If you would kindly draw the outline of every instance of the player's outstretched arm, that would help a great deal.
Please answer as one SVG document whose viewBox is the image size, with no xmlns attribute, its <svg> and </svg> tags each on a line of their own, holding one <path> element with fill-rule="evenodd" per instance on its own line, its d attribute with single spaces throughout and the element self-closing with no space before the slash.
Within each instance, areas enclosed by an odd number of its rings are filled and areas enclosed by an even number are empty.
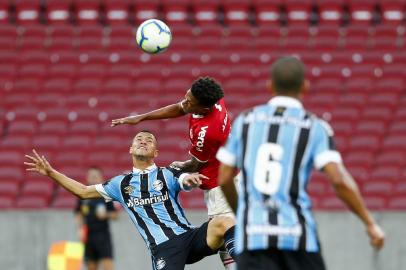
<svg viewBox="0 0 406 270">
<path fill-rule="evenodd" d="M 166 106 L 156 110 L 154 110 L 144 114 L 133 116 L 129 116 L 124 118 L 116 119 L 112 120 L 111 126 L 113 127 L 118 125 L 127 124 L 132 125 L 136 125 L 143 121 L 150 120 L 156 120 L 161 119 L 174 118 L 179 117 L 185 115 L 185 113 L 180 103 L 176 103 L 178 104 L 174 104 Z"/>
<path fill-rule="evenodd" d="M 362 220 L 366 227 L 367 233 L 370 239 L 370 242 L 373 247 L 379 249 L 383 247 L 384 243 L 385 236 L 384 232 L 380 227 L 375 221 L 367 209 L 363 200 L 360 192 L 356 183 L 352 177 L 346 169 L 344 165 L 338 163 L 330 162 L 323 169 L 324 173 L 326 173 L 332 184 L 338 197 Z"/>
<path fill-rule="evenodd" d="M 184 174 L 184 176 L 180 178 L 182 188 L 187 191 L 198 187 L 202 184 L 202 181 L 209 178 L 202 174 L 194 173 L 196 174 Z"/>
<path fill-rule="evenodd" d="M 60 185 L 73 194 L 82 199 L 103 198 L 96 190 L 95 186 L 87 186 L 83 184 L 68 177 L 54 169 L 43 155 L 41 156 L 33 149 L 33 156 L 25 155 L 31 162 L 23 162 L 28 168 L 25 170 L 29 171 L 33 171 L 45 176 L 47 176 L 51 178 Z"/>
<path fill-rule="evenodd" d="M 189 160 L 183 161 L 175 161 L 170 164 L 170 166 L 176 167 L 180 169 L 184 172 L 198 172 L 206 163 L 207 162 L 202 162 L 198 160 L 194 157 L 193 157 Z"/>
</svg>

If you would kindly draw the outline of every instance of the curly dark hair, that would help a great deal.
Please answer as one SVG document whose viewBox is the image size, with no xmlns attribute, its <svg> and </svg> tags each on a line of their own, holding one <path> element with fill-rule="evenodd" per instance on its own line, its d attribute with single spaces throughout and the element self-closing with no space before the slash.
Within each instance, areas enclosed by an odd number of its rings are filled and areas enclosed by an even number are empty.
<svg viewBox="0 0 406 270">
<path fill-rule="evenodd" d="M 200 105 L 207 107 L 211 107 L 216 103 L 222 98 L 224 97 L 224 93 L 222 88 L 220 84 L 212 78 L 208 77 L 202 77 L 198 79 L 192 84 L 191 91 L 193 95 L 198 101 Z"/>
</svg>

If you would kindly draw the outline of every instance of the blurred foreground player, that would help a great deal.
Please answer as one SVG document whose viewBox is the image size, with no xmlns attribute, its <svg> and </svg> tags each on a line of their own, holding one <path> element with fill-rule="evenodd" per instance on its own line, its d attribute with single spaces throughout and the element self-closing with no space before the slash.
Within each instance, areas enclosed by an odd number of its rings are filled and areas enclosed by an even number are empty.
<svg viewBox="0 0 406 270">
<path fill-rule="evenodd" d="M 209 219 L 218 216 L 223 216 L 234 217 L 232 210 L 228 205 L 218 185 L 218 174 L 220 162 L 215 157 L 218 150 L 226 141 L 230 132 L 230 121 L 224 99 L 224 93 L 220 84 L 210 77 L 201 77 L 194 82 L 182 101 L 144 114 L 118 119 L 112 121 L 112 126 L 124 124 L 136 125 L 143 121 L 181 117 L 189 113 L 189 130 L 191 146 L 189 152 L 191 158 L 183 162 L 175 162 L 171 164 L 187 172 L 198 172 L 208 177 L 203 182 L 200 188 L 204 190 Z M 226 269 L 231 269 L 234 263 L 231 257 L 223 250 L 219 252 L 222 262 Z"/>
<path fill-rule="evenodd" d="M 226 145 L 220 149 L 217 155 L 222 164 L 220 169 L 219 182 L 231 207 L 237 212 L 236 239 L 236 247 L 238 255 L 238 269 L 307 270 L 324 270 L 325 266 L 321 254 L 316 228 L 316 224 L 311 211 L 311 202 L 306 190 L 312 167 L 322 171 L 327 175 L 339 198 L 361 219 L 364 224 L 372 246 L 379 249 L 384 245 L 384 233 L 367 210 L 356 184 L 343 165 L 340 153 L 335 149 L 333 141 L 333 131 L 327 123 L 306 111 L 300 101 L 301 95 L 310 87 L 304 76 L 304 65 L 294 57 L 286 57 L 278 60 L 272 66 L 270 88 L 277 95 L 266 104 L 254 107 L 240 114 L 233 124 L 232 133 Z M 234 184 L 233 177 L 237 169 L 242 170 L 242 179 L 239 185 L 239 198 Z"/>
<path fill-rule="evenodd" d="M 192 264 L 207 256 L 215 254 L 224 243 L 232 256 L 234 248 L 234 220 L 227 217 L 215 217 L 198 228 L 189 223 L 178 200 L 178 195 L 181 190 L 189 190 L 199 186 L 206 177 L 200 174 L 188 174 L 172 168 L 160 168 L 155 165 L 154 159 L 158 154 L 156 137 L 148 131 L 142 131 L 135 136 L 130 148 L 133 164 L 133 169 L 131 173 L 114 177 L 106 183 L 86 186 L 54 170 L 44 156 L 40 156 L 33 150 L 34 156 L 26 155 L 30 162 L 25 162 L 28 171 L 34 171 L 51 178 L 73 194 L 83 199 L 103 198 L 108 201 L 113 200 L 120 202 L 146 243 L 151 255 L 153 269 L 166 270 L 183 270 L 186 264 Z"/>
<path fill-rule="evenodd" d="M 118 218 L 118 214 L 112 202 L 106 202 L 101 198 L 97 199 L 85 200 L 79 200 L 75 212 L 82 242 L 85 244 L 85 259 L 88 270 L 95 270 L 99 269 L 108 270 L 113 270 L 113 249 L 109 225 L 109 220 Z M 87 183 L 90 185 L 102 184 L 104 182 L 101 169 L 92 166 L 87 173 Z"/>
</svg>

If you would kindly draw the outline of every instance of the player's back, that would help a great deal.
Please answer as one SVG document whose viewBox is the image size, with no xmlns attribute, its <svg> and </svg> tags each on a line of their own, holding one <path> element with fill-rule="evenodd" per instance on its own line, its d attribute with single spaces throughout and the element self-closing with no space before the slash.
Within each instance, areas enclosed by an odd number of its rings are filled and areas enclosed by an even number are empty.
<svg viewBox="0 0 406 270">
<path fill-rule="evenodd" d="M 220 164 L 215 156 L 218 150 L 226 141 L 230 132 L 230 120 L 223 98 L 218 103 L 213 106 L 213 111 L 204 116 L 196 115 L 191 115 L 189 121 L 191 147 L 189 153 L 198 160 L 207 163 L 198 172 L 210 178 L 205 180 L 201 186 L 202 189 L 211 189 L 218 186 L 217 185 L 218 172 Z"/>
<path fill-rule="evenodd" d="M 333 153 L 332 132 L 326 123 L 305 110 L 299 101 L 291 98 L 283 97 L 276 97 L 268 104 L 255 107 L 239 116 L 233 129 L 237 126 L 240 130 L 236 132 L 242 136 L 236 140 L 241 140 L 239 148 L 241 159 L 237 161 L 242 171 L 242 180 L 240 184 L 239 219 L 240 228 L 246 226 L 246 233 L 240 232 L 240 242 L 239 249 L 275 247 L 283 249 L 294 250 L 300 249 L 310 251 L 315 251 L 319 249 L 315 224 L 311 211 L 311 202 L 307 193 L 306 188 L 313 165 L 318 166 L 324 162 L 324 156 Z M 264 233 L 270 237 L 263 237 Z"/>
</svg>

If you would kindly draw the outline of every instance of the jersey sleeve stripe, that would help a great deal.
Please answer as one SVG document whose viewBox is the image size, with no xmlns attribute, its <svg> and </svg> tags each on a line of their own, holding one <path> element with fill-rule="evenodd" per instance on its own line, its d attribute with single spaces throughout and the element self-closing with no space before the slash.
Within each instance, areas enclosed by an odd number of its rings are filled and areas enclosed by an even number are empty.
<svg viewBox="0 0 406 270">
<path fill-rule="evenodd" d="M 106 202 L 112 201 L 113 199 L 108 195 L 103 186 L 103 184 L 98 184 L 94 186 L 96 187 L 95 188 L 100 195 L 104 198 Z"/>
<path fill-rule="evenodd" d="M 315 157 L 314 165 L 317 170 L 321 170 L 324 166 L 331 162 L 338 163 L 342 163 L 342 159 L 340 154 L 339 152 L 334 150 L 329 150 L 331 151 L 326 151 L 322 153 L 321 153 Z"/>
<path fill-rule="evenodd" d="M 235 155 L 227 150 L 225 147 L 221 147 L 218 152 L 217 151 L 216 157 L 219 161 L 227 165 L 232 167 L 236 167 L 236 160 L 237 160 Z"/>
</svg>

